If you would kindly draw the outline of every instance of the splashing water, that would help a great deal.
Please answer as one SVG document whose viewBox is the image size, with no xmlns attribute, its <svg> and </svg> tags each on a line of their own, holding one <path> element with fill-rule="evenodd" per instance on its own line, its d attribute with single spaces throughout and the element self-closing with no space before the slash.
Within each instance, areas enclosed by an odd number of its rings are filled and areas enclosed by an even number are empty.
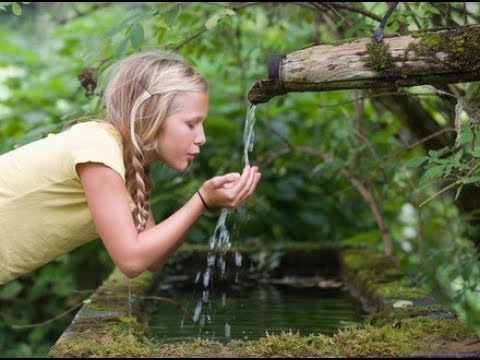
<svg viewBox="0 0 480 360">
<path fill-rule="evenodd" d="M 203 289 L 202 300 L 198 301 L 194 310 L 193 321 L 195 322 L 199 321 L 200 329 L 200 335 L 206 321 L 211 322 L 212 316 L 209 311 L 213 308 L 209 297 L 209 288 L 212 284 L 214 269 L 216 264 L 220 271 L 220 279 L 225 280 L 225 266 L 226 268 L 225 255 L 231 246 L 230 239 L 230 234 L 226 225 L 226 221 L 232 210 L 223 208 L 218 219 L 213 235 L 209 239 L 209 251 L 207 257 L 207 267 L 203 275 Z M 243 163 L 244 167 L 250 165 L 249 160 L 248 153 L 253 150 L 255 115 L 256 106 L 252 103 L 249 107 L 246 118 L 243 136 L 244 147 L 243 156 Z M 242 260 L 241 254 L 237 251 L 235 254 L 235 261 L 237 269 L 241 266 Z M 230 338 L 230 323 L 225 323 L 225 337 Z M 197 273 L 194 284 L 198 284 L 201 278 L 201 274 Z M 222 306 L 226 305 L 226 294 L 222 293 Z M 234 281 L 238 282 L 238 270 Z"/>
<path fill-rule="evenodd" d="M 216 258 L 215 251 L 215 245 L 219 254 L 217 265 L 220 269 L 221 279 L 225 279 L 225 269 L 226 265 L 224 257 L 231 246 L 230 239 L 230 235 L 226 223 L 227 218 L 231 211 L 224 208 L 221 211 L 214 233 L 209 240 L 209 253 L 207 257 L 207 268 L 204 273 L 203 280 L 204 290 L 202 296 L 202 300 L 197 303 L 194 310 L 193 319 L 194 323 L 200 320 L 200 327 L 203 329 L 205 318 L 211 319 L 210 315 L 201 314 L 203 309 L 202 303 L 209 305 L 209 291 L 208 289 L 211 284 Z M 256 105 L 250 104 L 246 117 L 243 136 L 244 148 L 242 161 L 244 166 L 249 165 L 249 160 L 248 153 L 253 150 L 254 136 L 255 113 Z M 128 316 L 131 316 L 132 299 L 131 290 L 131 279 L 127 278 L 128 286 Z M 241 267 L 242 255 L 237 251 L 235 254 L 235 262 L 237 269 Z M 225 325 L 225 335 L 228 339 L 230 335 L 230 326 L 227 322 Z M 194 281 L 198 285 L 201 275 L 200 271 L 198 272 Z M 222 306 L 226 305 L 226 294 L 222 293 Z M 238 283 L 238 270 L 234 281 Z M 183 327 L 184 318 L 180 325 Z"/>
</svg>

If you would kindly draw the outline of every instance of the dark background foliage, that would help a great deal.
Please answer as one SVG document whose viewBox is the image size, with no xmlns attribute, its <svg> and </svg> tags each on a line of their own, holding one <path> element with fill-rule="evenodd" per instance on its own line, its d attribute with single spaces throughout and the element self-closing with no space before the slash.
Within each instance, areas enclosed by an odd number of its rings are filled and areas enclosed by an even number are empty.
<svg viewBox="0 0 480 360">
<path fill-rule="evenodd" d="M 343 90 L 320 93 L 299 93 L 282 96 L 257 106 L 254 145 L 249 159 L 261 168 L 263 176 L 255 196 L 236 214 L 232 242 L 259 246 L 301 241 L 328 243 L 365 244 L 383 249 L 385 244 L 370 206 L 352 180 L 356 177 L 375 197 L 397 257 L 406 271 L 430 288 L 475 329 L 480 328 L 477 284 L 480 277 L 477 258 L 474 207 L 464 207 L 462 196 L 475 200 L 476 168 L 479 148 L 471 140 L 476 131 L 477 83 L 433 87 L 421 86 L 404 89 Z M 95 117 L 101 89 L 97 84 L 99 74 L 113 61 L 135 51 L 152 47 L 177 51 L 190 60 L 209 81 L 211 104 L 206 126 L 207 143 L 193 166 L 186 173 L 176 173 L 158 164 L 152 170 L 155 186 L 151 204 L 158 222 L 184 203 L 204 181 L 217 174 L 241 170 L 243 163 L 243 127 L 248 107 L 247 92 L 254 82 L 267 77 L 266 63 L 272 54 L 284 54 L 313 45 L 342 39 L 370 37 L 388 8 L 388 3 L 248 3 L 83 3 L 62 3 L 0 3 L 0 154 L 62 129 L 75 121 Z M 4 356 L 43 356 L 69 323 L 76 311 L 68 311 L 79 304 L 108 276 L 114 265 L 98 239 L 0 288 L 0 353 Z M 386 26 L 386 36 L 436 28 L 478 24 L 480 11 L 477 3 L 412 3 L 399 3 Z M 186 241 L 206 245 L 219 213 L 211 213 L 201 219 Z M 455 142 L 454 120 L 463 124 L 460 145 Z M 449 134 L 434 144 L 423 139 L 428 136 L 440 137 L 436 132 Z M 459 181 L 451 191 L 438 192 L 454 181 Z M 36 323 L 43 325 L 24 329 L 14 326 Z M 359 108 L 363 118 L 362 127 L 357 127 Z M 430 133 L 420 131 L 428 122 Z M 405 106 L 404 98 L 410 99 L 414 105 Z M 48 322 L 67 311 L 67 316 Z M 419 108 L 424 116 L 418 119 Z"/>
</svg>

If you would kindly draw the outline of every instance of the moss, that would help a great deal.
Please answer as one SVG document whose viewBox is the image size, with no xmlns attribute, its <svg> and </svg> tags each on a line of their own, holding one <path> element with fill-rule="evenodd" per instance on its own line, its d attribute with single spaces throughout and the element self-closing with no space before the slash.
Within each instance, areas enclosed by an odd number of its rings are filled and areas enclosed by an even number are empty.
<svg viewBox="0 0 480 360">
<path fill-rule="evenodd" d="M 437 54 L 442 53 L 447 54 L 442 61 L 453 71 L 471 71 L 477 69 L 480 58 L 480 54 L 478 51 L 478 44 L 480 41 L 480 29 L 477 27 L 464 27 L 446 32 L 444 31 L 428 32 L 417 35 L 421 41 L 417 44 L 411 44 L 408 49 L 415 51 L 419 56 L 426 57 L 430 57 L 432 61 L 439 61 Z"/>
<path fill-rule="evenodd" d="M 426 290 L 413 285 L 412 283 L 395 264 L 392 259 L 382 253 L 372 249 L 354 249 L 344 251 L 342 255 L 342 267 L 348 276 L 363 289 L 365 293 L 372 297 L 379 298 L 383 300 L 394 299 L 415 299 L 428 297 L 428 293 Z"/>
<path fill-rule="evenodd" d="M 441 62 L 443 67 L 450 72 L 467 72 L 477 70 L 480 59 L 480 52 L 478 52 L 478 44 L 480 41 L 480 29 L 477 25 L 476 27 L 464 27 L 456 29 L 450 29 L 446 31 L 438 31 L 424 32 L 412 36 L 420 40 L 408 44 L 403 55 L 393 58 L 390 53 L 388 46 L 384 42 L 378 43 L 373 41 L 366 46 L 368 57 L 365 62 L 371 68 L 376 71 L 384 77 L 405 78 L 413 73 L 413 67 L 408 66 L 408 60 L 420 57 L 423 61 L 435 64 Z M 396 62 L 402 63 L 402 67 L 396 66 Z"/>
<path fill-rule="evenodd" d="M 469 336 L 468 330 L 456 321 L 450 320 L 437 320 L 424 317 L 417 317 L 419 318 L 406 319 L 398 326 L 386 326 L 376 327 L 368 325 L 360 329 L 339 331 L 334 340 L 342 356 L 351 357 L 389 357 L 406 356 L 421 352 L 429 353 L 441 351 L 445 347 L 446 342 Z"/>
<path fill-rule="evenodd" d="M 163 357 L 173 358 L 180 357 L 203 357 L 212 358 L 216 357 L 221 358 L 238 356 L 238 354 L 243 352 L 239 346 L 232 352 L 229 347 L 215 341 L 198 339 L 190 343 L 170 344 L 164 345 L 156 349 L 156 357 Z"/>
<path fill-rule="evenodd" d="M 341 257 L 343 269 L 350 274 L 351 279 L 383 301 L 385 305 L 377 309 L 364 322 L 362 326 L 340 330 L 333 336 L 314 334 L 304 336 L 290 332 L 273 335 L 268 334 L 256 341 L 233 340 L 227 344 L 199 339 L 189 343 L 161 344 L 150 336 L 150 330 L 138 317 L 121 315 L 98 319 L 82 317 L 72 325 L 70 336 L 57 343 L 52 349 L 49 355 L 53 357 L 217 357 L 221 358 L 238 357 L 388 357 L 416 356 L 414 354 L 442 354 L 455 346 L 449 346 L 457 341 L 468 341 L 476 336 L 455 319 L 447 318 L 450 314 L 435 302 L 422 302 L 430 305 L 417 306 L 421 301 L 413 301 L 413 305 L 403 308 L 396 308 L 388 300 L 394 298 L 406 299 L 426 296 L 425 292 L 411 284 L 390 258 L 375 250 L 367 248 L 342 250 Z M 98 298 L 93 297 L 91 307 L 98 307 L 97 300 L 101 304 L 113 304 L 109 299 L 112 295 L 109 284 L 121 292 L 121 296 L 114 297 L 113 305 L 118 305 L 117 309 L 125 309 L 125 302 L 119 305 L 115 302 L 127 299 L 124 280 L 117 274 L 113 274 L 102 288 Z M 139 295 L 146 290 L 132 286 Z M 142 285 L 149 287 L 152 277 Z M 457 347 L 456 353 L 464 351 L 462 347 Z M 313 249 L 307 246 L 305 251 Z"/>
<path fill-rule="evenodd" d="M 150 287 L 154 281 L 155 274 L 151 272 L 145 272 L 139 276 L 130 280 L 126 277 L 116 268 L 102 285 L 90 298 L 86 300 L 84 306 L 86 310 L 112 312 L 112 311 L 128 313 L 131 306 L 133 311 L 137 308 L 139 303 L 138 298 L 144 295 L 144 294 Z M 129 286 L 130 288 L 130 292 L 131 298 L 129 298 Z"/>
<path fill-rule="evenodd" d="M 246 344 L 246 348 L 249 354 L 258 357 L 293 357 L 297 358 L 306 357 L 319 357 L 335 355 L 336 353 L 333 343 L 329 337 L 322 335 L 316 335 L 302 336 L 298 334 L 290 332 L 284 332 L 278 335 L 268 335 L 256 341 L 251 341 Z"/>
<path fill-rule="evenodd" d="M 369 325 L 380 326 L 391 325 L 389 326 L 395 327 L 399 325 L 403 320 L 421 316 L 423 317 L 440 318 L 452 315 L 440 305 L 436 304 L 425 306 L 411 306 L 396 308 L 389 304 L 378 309 L 369 315 L 364 322 Z"/>
<path fill-rule="evenodd" d="M 284 332 L 278 335 L 267 335 L 261 338 L 257 341 L 248 341 L 234 340 L 225 345 L 218 342 L 206 340 L 197 340 L 191 343 L 170 344 L 164 345 L 158 348 L 156 354 L 159 357 L 217 357 L 221 358 L 242 357 L 318 357 L 338 355 L 331 337 L 320 335 L 315 335 L 303 336 L 289 332 Z"/>
<path fill-rule="evenodd" d="M 366 249 L 367 250 L 347 250 L 342 253 L 342 267 L 344 271 L 350 273 L 355 277 L 355 281 L 369 289 L 375 284 L 380 283 L 384 283 L 390 280 L 393 280 L 403 275 L 401 271 L 396 267 L 392 259 L 380 252 Z"/>
<path fill-rule="evenodd" d="M 348 269 L 353 270 L 372 269 L 374 273 L 378 273 L 382 268 L 382 272 L 389 268 L 393 267 L 394 265 L 393 261 L 384 254 L 374 249 L 368 248 L 363 249 L 347 249 L 342 252 L 343 263 Z"/>
<path fill-rule="evenodd" d="M 392 298 L 401 299 L 413 299 L 424 298 L 428 296 L 428 292 L 424 289 L 416 287 L 407 278 L 403 278 L 398 280 L 393 281 L 383 284 L 378 284 L 373 287 L 373 295 L 383 298 L 388 299 Z"/>
<path fill-rule="evenodd" d="M 447 348 L 450 342 L 462 339 L 471 339 L 472 334 L 463 326 L 454 320 L 441 320 L 424 317 L 419 317 L 411 319 L 405 319 L 397 326 L 374 326 L 368 325 L 358 328 L 342 330 L 332 337 L 319 334 L 313 334 L 305 336 L 290 332 L 284 332 L 278 335 L 268 335 L 256 341 L 232 341 L 225 345 L 212 341 L 200 340 L 190 343 L 171 344 L 160 346 L 156 352 L 156 356 L 163 357 L 292 357 L 300 358 L 311 357 L 387 357 L 410 356 L 417 353 L 435 353 Z"/>
<path fill-rule="evenodd" d="M 382 243 L 381 235 L 379 230 L 373 230 L 368 232 L 358 233 L 353 236 L 346 238 L 341 241 L 343 245 L 358 246 L 375 246 Z"/>
<path fill-rule="evenodd" d="M 366 60 L 366 65 L 373 69 L 383 76 L 386 77 L 397 77 L 401 75 L 401 71 L 395 64 L 395 59 L 390 55 L 389 51 L 389 47 L 383 42 L 378 43 L 378 42 L 373 41 L 366 45 L 366 49 L 369 56 Z"/>
<path fill-rule="evenodd" d="M 156 346 L 149 339 L 146 332 L 146 328 L 139 324 L 125 323 L 121 323 L 109 324 L 98 327 L 86 326 L 85 325 L 78 328 L 73 337 L 56 345 L 49 353 L 50 357 L 118 357 L 150 357 L 154 355 Z"/>
<path fill-rule="evenodd" d="M 433 319 L 425 317 L 403 319 L 395 325 L 387 324 L 380 326 L 367 325 L 357 328 L 342 330 L 332 337 L 319 334 L 304 336 L 287 331 L 277 335 L 267 335 L 256 341 L 248 341 L 234 340 L 225 345 L 215 341 L 197 339 L 191 343 L 168 344 L 158 344 L 151 340 L 143 327 L 137 324 L 108 325 L 95 330 L 79 331 L 74 338 L 55 347 L 49 355 L 53 357 L 220 357 L 361 357 L 407 356 L 416 353 L 439 352 L 450 342 L 469 338 L 473 335 L 457 321 L 449 319 Z"/>
</svg>

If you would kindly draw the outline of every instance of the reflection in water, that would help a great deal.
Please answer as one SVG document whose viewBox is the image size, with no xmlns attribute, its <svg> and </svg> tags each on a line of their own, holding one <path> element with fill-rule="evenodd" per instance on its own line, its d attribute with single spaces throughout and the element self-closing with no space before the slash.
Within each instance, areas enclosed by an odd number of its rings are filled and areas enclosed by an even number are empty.
<svg viewBox="0 0 480 360">
<path fill-rule="evenodd" d="M 236 284 L 228 285 L 227 291 L 219 286 L 212 292 L 208 303 L 192 304 L 192 295 L 191 280 L 185 283 L 163 284 L 157 295 L 170 298 L 174 303 L 161 301 L 155 303 L 149 322 L 153 334 L 160 340 L 167 342 L 190 341 L 197 338 L 225 341 L 232 339 L 253 340 L 268 334 L 279 334 L 284 331 L 298 332 L 303 335 L 315 334 L 334 335 L 338 329 L 360 324 L 362 320 L 359 304 L 340 288 L 322 289 L 317 287 L 301 288 L 296 287 L 254 283 L 240 285 Z M 201 311 L 205 316 L 205 322 L 200 329 L 194 321 Z M 208 308 L 201 309 L 202 304 Z"/>
</svg>

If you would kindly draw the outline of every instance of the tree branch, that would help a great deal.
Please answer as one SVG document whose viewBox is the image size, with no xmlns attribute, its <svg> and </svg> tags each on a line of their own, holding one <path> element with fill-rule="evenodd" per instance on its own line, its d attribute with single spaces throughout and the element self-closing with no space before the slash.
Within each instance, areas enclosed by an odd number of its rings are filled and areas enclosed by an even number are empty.
<svg viewBox="0 0 480 360">
<path fill-rule="evenodd" d="M 338 45 L 319 45 L 292 52 L 283 56 L 280 61 L 270 62 L 269 79 L 256 82 L 249 91 L 248 98 L 253 103 L 265 102 L 278 95 L 283 95 L 290 92 L 323 91 L 346 89 L 385 88 L 394 86 L 401 87 L 429 84 L 441 84 L 465 82 L 480 80 L 480 55 L 476 46 L 480 41 L 480 25 L 459 28 L 443 30 L 428 33 L 427 39 L 436 39 L 436 46 L 418 34 L 384 39 L 382 43 L 372 43 L 371 38 L 364 38 Z M 464 43 L 465 51 L 454 51 L 456 42 Z"/>
</svg>

